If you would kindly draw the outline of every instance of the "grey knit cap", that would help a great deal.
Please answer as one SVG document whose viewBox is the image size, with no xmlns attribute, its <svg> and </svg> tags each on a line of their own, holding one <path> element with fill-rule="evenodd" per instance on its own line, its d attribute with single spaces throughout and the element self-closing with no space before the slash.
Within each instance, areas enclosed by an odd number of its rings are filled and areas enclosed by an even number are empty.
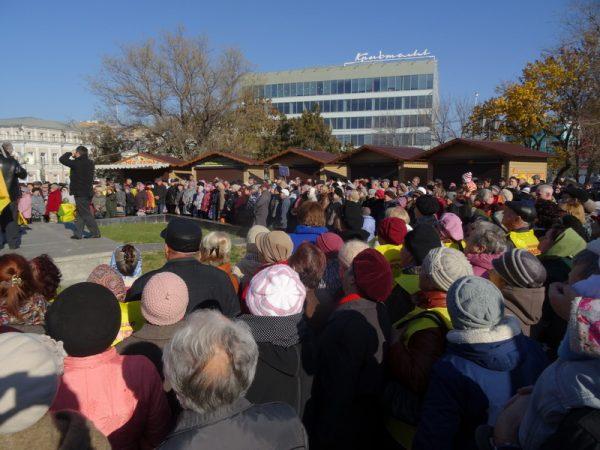
<svg viewBox="0 0 600 450">
<path fill-rule="evenodd" d="M 524 288 L 538 288 L 544 285 L 547 276 L 546 269 L 536 257 L 525 249 L 512 249 L 507 251 L 499 258 L 495 259 L 492 263 L 494 268 L 498 273 L 510 286 Z"/>
<path fill-rule="evenodd" d="M 473 270 L 471 265 L 463 253 L 453 248 L 441 247 L 430 250 L 423 262 L 421 268 L 421 274 L 428 278 L 433 284 L 443 291 L 448 291 L 453 282 L 464 276 L 473 275 Z"/>
<path fill-rule="evenodd" d="M 487 279 L 475 276 L 468 276 L 460 278 L 454 282 L 448 291 L 446 300 L 448 310 L 454 329 L 461 330 L 470 329 L 491 328 L 495 326 L 502 320 L 504 313 L 503 295 L 497 287 Z"/>
</svg>

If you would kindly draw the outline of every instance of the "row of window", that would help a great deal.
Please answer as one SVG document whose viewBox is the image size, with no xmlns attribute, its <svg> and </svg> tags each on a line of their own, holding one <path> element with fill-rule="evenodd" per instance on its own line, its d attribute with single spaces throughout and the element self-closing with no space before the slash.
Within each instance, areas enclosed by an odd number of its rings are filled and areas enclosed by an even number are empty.
<svg viewBox="0 0 600 450">
<path fill-rule="evenodd" d="M 24 154 L 17 152 L 17 157 L 22 163 L 27 164 L 34 164 L 39 163 L 43 165 L 48 164 L 59 165 L 59 153 L 51 153 L 49 161 L 45 152 L 41 152 L 38 159 L 34 152 L 28 152 Z"/>
<path fill-rule="evenodd" d="M 353 146 L 370 145 L 395 146 L 412 146 L 427 147 L 431 146 L 431 133 L 399 133 L 385 134 L 374 134 L 336 135 L 335 137 L 343 144 L 352 144 Z"/>
<path fill-rule="evenodd" d="M 18 133 L 11 133 L 7 132 L 0 132 L 0 140 L 8 139 L 21 140 L 34 141 L 57 142 L 77 142 L 76 138 L 67 136 L 60 134 L 46 134 L 43 132 L 33 133 L 30 131 Z"/>
<path fill-rule="evenodd" d="M 272 84 L 253 86 L 254 97 L 267 98 L 303 96 L 328 95 L 373 92 L 401 91 L 427 89 L 433 89 L 433 74 L 418 74 L 416 75 L 409 75 L 385 77 L 365 78 L 287 83 Z"/>
<path fill-rule="evenodd" d="M 324 118 L 325 124 L 335 130 L 344 129 L 390 129 L 424 127 L 431 127 L 431 116 L 427 114 L 421 114 L 417 115 L 380 116 L 370 117 L 356 117 L 334 118 Z"/>
<path fill-rule="evenodd" d="M 351 99 L 343 100 L 332 100 L 293 102 L 274 103 L 273 105 L 283 114 L 300 114 L 305 111 L 312 111 L 318 107 L 319 111 L 323 113 L 335 112 L 392 110 L 413 109 L 427 109 L 432 107 L 432 95 L 424 95 L 422 96 L 386 97 L 382 98 Z"/>
</svg>

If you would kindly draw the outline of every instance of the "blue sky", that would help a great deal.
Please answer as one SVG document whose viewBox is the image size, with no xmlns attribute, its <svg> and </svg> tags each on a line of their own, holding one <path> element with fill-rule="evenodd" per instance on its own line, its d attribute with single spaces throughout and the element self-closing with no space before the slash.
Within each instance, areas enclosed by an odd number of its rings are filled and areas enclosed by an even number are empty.
<svg viewBox="0 0 600 450">
<path fill-rule="evenodd" d="M 569 0 L 509 0 L 495 1 L 437 0 L 411 1 L 401 0 L 361 1 L 339 0 L 254 1 L 150 0 L 0 0 L 0 117 L 32 116 L 60 120 L 82 120 L 93 118 L 97 100 L 87 89 L 85 77 L 97 71 L 102 55 L 116 53 L 120 44 L 140 41 L 183 24 L 189 34 L 207 34 L 215 48 L 236 46 L 241 49 L 257 71 L 276 70 L 339 64 L 352 59 L 357 51 L 395 53 L 427 48 L 438 58 L 441 95 L 472 96 L 478 91 L 482 100 L 492 95 L 497 83 L 516 78 L 525 63 L 556 43 L 561 33 L 560 16 L 568 8 Z"/>
</svg>

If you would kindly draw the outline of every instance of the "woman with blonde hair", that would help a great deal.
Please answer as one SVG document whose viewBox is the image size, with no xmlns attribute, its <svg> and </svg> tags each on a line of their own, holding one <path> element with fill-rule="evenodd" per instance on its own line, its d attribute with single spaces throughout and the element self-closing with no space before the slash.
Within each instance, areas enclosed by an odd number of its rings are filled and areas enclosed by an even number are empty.
<svg viewBox="0 0 600 450">
<path fill-rule="evenodd" d="M 230 255 L 232 247 L 231 241 L 227 234 L 223 232 L 213 231 L 204 236 L 201 243 L 199 255 L 198 257 L 200 262 L 209 265 L 214 266 L 228 274 L 236 292 L 238 292 L 239 286 L 239 280 L 232 272 L 232 267 L 230 261 Z"/>
</svg>

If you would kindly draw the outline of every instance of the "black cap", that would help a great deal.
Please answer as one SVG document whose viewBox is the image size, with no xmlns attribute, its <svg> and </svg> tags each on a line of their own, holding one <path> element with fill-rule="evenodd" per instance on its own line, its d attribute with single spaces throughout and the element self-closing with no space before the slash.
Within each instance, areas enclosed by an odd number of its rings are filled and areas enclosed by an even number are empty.
<svg viewBox="0 0 600 450">
<path fill-rule="evenodd" d="M 194 253 L 199 251 L 202 235 L 202 231 L 198 223 L 191 219 L 186 219 L 176 218 L 171 220 L 170 220 L 166 228 L 161 232 L 161 236 L 168 247 L 177 252 L 184 253 Z"/>
<path fill-rule="evenodd" d="M 534 201 L 528 200 L 520 200 L 518 201 L 509 201 L 505 203 L 505 206 L 509 208 L 515 212 L 523 221 L 530 223 L 534 221 L 537 217 L 537 214 Z"/>
</svg>

